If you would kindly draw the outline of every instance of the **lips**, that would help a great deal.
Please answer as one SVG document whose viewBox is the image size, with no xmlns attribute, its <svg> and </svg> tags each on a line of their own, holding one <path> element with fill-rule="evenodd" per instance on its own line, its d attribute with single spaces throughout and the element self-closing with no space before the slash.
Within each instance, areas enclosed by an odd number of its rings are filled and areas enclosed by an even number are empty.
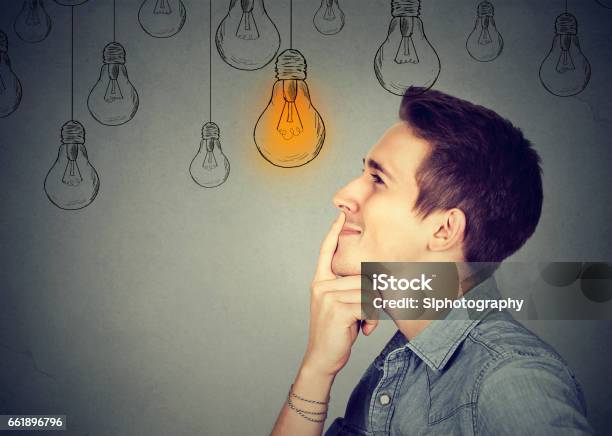
<svg viewBox="0 0 612 436">
<path fill-rule="evenodd" d="M 340 233 L 340 235 L 357 235 L 361 233 L 362 232 L 358 229 L 351 226 L 349 226 L 345 225 L 342 229 Z"/>
</svg>

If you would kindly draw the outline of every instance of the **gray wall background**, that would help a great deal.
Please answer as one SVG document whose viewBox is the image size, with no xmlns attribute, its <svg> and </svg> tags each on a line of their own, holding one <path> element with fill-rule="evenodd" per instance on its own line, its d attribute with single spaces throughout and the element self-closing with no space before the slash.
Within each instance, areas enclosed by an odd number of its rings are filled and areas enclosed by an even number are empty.
<svg viewBox="0 0 612 436">
<path fill-rule="evenodd" d="M 221 61 L 213 45 L 213 118 L 221 126 L 223 148 L 232 165 L 229 180 L 217 190 L 198 188 L 187 169 L 198 148 L 202 123 L 208 120 L 208 1 L 186 1 L 188 20 L 179 35 L 163 41 L 144 34 L 136 19 L 141 0 L 117 0 L 117 38 L 127 49 L 127 67 L 142 102 L 132 122 L 116 128 L 99 125 L 89 114 L 85 101 L 100 72 L 102 48 L 112 37 L 112 0 L 91 0 L 74 10 L 77 18 L 75 117 L 86 126 L 89 157 L 101 177 L 101 189 L 95 202 L 77 213 L 56 209 L 45 196 L 42 183 L 57 154 L 60 126 L 70 118 L 70 9 L 45 1 L 54 26 L 50 36 L 40 44 L 26 44 L 17 38 L 12 27 L 22 1 L 0 0 L 0 26 L 8 35 L 12 62 L 25 90 L 20 109 L 0 122 L 0 247 L 0 405 L 5 412 L 68 414 L 69 435 L 266 434 L 271 428 L 305 350 L 310 284 L 321 239 L 335 215 L 330 196 L 361 171 L 361 158 L 397 116 L 399 99 L 380 88 L 372 68 L 373 55 L 386 35 L 390 14 L 389 0 L 341 0 L 347 24 L 340 34 L 326 38 L 315 30 L 311 21 L 320 1 L 294 1 L 294 46 L 306 55 L 312 100 L 326 122 L 327 138 L 321 155 L 307 166 L 290 171 L 270 166 L 260 156 L 252 140 L 252 128 L 269 98 L 274 76 L 272 64 L 257 72 L 236 71 Z M 495 1 L 497 23 L 506 43 L 502 56 L 490 64 L 472 61 L 464 46 L 473 25 L 477 1 L 424 0 L 421 12 L 426 31 L 443 64 L 436 88 L 490 107 L 514 121 L 534 143 L 544 162 L 545 203 L 539 230 L 513 260 L 611 260 L 611 133 L 612 11 L 591 0 L 569 0 L 570 10 L 578 17 L 580 41 L 594 71 L 588 88 L 576 98 L 560 98 L 547 93 L 538 80 L 538 67 L 551 46 L 555 17 L 563 10 L 563 1 Z M 530 327 L 559 350 L 576 372 L 587 396 L 591 421 L 602 434 L 612 427 L 610 323 L 602 321 L 530 322 Z M 352 387 L 395 330 L 387 321 L 371 338 L 358 338 L 350 361 L 334 383 L 330 419 L 342 414 Z M 267 8 L 288 47 L 288 1 L 266 0 Z M 225 15 L 229 0 L 213 1 L 214 27 Z"/>
</svg>

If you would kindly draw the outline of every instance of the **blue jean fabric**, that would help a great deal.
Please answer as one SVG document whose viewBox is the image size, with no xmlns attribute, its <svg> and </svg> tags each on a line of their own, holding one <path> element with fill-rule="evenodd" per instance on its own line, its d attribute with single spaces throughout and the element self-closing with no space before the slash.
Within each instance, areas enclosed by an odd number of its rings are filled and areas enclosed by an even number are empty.
<svg viewBox="0 0 612 436">
<path fill-rule="evenodd" d="M 570 369 L 553 348 L 541 340 L 505 311 L 490 310 L 473 320 L 459 309 L 452 309 L 444 320 L 435 320 L 411 342 L 398 330 L 367 370 L 352 392 L 343 418 L 336 418 L 325 435 L 575 435 L 594 434 L 586 418 L 586 407 L 583 394 Z M 493 277 L 483 281 L 465 295 L 474 298 L 501 298 Z"/>
</svg>

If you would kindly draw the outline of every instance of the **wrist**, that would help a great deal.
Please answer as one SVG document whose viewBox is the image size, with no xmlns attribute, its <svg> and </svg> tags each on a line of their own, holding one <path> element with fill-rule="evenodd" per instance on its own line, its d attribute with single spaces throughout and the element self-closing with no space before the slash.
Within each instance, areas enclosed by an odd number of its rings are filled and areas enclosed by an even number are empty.
<svg viewBox="0 0 612 436">
<path fill-rule="evenodd" d="M 333 382 L 334 379 L 337 374 L 337 371 L 332 371 L 322 365 L 318 365 L 317 362 L 312 359 L 305 358 L 303 360 L 298 372 L 298 376 L 302 376 L 311 380 L 316 380 Z"/>
<path fill-rule="evenodd" d="M 305 363 L 303 363 L 297 373 L 293 386 L 293 391 L 303 397 L 318 401 L 325 402 L 329 401 L 329 395 L 335 378 L 335 374 L 329 374 Z"/>
<path fill-rule="evenodd" d="M 297 377 L 298 378 L 306 379 L 310 381 L 316 381 L 333 383 L 336 375 L 337 374 L 327 371 L 321 369 L 315 365 L 307 362 L 303 362 L 299 369 Z"/>
</svg>

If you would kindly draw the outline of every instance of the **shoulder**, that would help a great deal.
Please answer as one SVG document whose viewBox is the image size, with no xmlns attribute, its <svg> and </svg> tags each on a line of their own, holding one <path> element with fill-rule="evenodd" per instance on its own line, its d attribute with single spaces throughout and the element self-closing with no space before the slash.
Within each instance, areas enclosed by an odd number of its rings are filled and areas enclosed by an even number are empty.
<svg viewBox="0 0 612 436">
<path fill-rule="evenodd" d="M 566 365 L 563 359 L 554 348 L 540 338 L 506 312 L 502 311 L 491 313 L 471 330 L 467 338 L 473 345 L 481 349 L 490 358 L 498 360 L 526 357 L 552 359 Z"/>
<path fill-rule="evenodd" d="M 586 419 L 586 408 L 582 391 L 570 368 L 558 353 L 548 344 L 509 315 L 502 312 L 486 318 L 473 329 L 466 339 L 473 347 L 477 347 L 483 360 L 472 391 L 472 402 L 475 406 L 473 419 L 474 429 L 476 433 L 485 428 L 494 429 L 500 434 L 517 434 L 516 430 L 549 434 L 554 430 L 573 429 L 579 434 L 589 433 L 590 428 Z"/>
<path fill-rule="evenodd" d="M 504 378 L 510 375 L 524 378 L 543 377 L 545 373 L 550 378 L 554 378 L 572 385 L 577 385 L 573 373 L 565 361 L 554 348 L 540 338 L 506 312 L 496 312 L 489 315 L 472 329 L 466 339 L 470 343 L 469 347 L 477 348 L 481 357 L 481 368 L 476 385 L 477 390 L 482 388 L 484 384 L 490 384 L 500 378 Z"/>
</svg>

